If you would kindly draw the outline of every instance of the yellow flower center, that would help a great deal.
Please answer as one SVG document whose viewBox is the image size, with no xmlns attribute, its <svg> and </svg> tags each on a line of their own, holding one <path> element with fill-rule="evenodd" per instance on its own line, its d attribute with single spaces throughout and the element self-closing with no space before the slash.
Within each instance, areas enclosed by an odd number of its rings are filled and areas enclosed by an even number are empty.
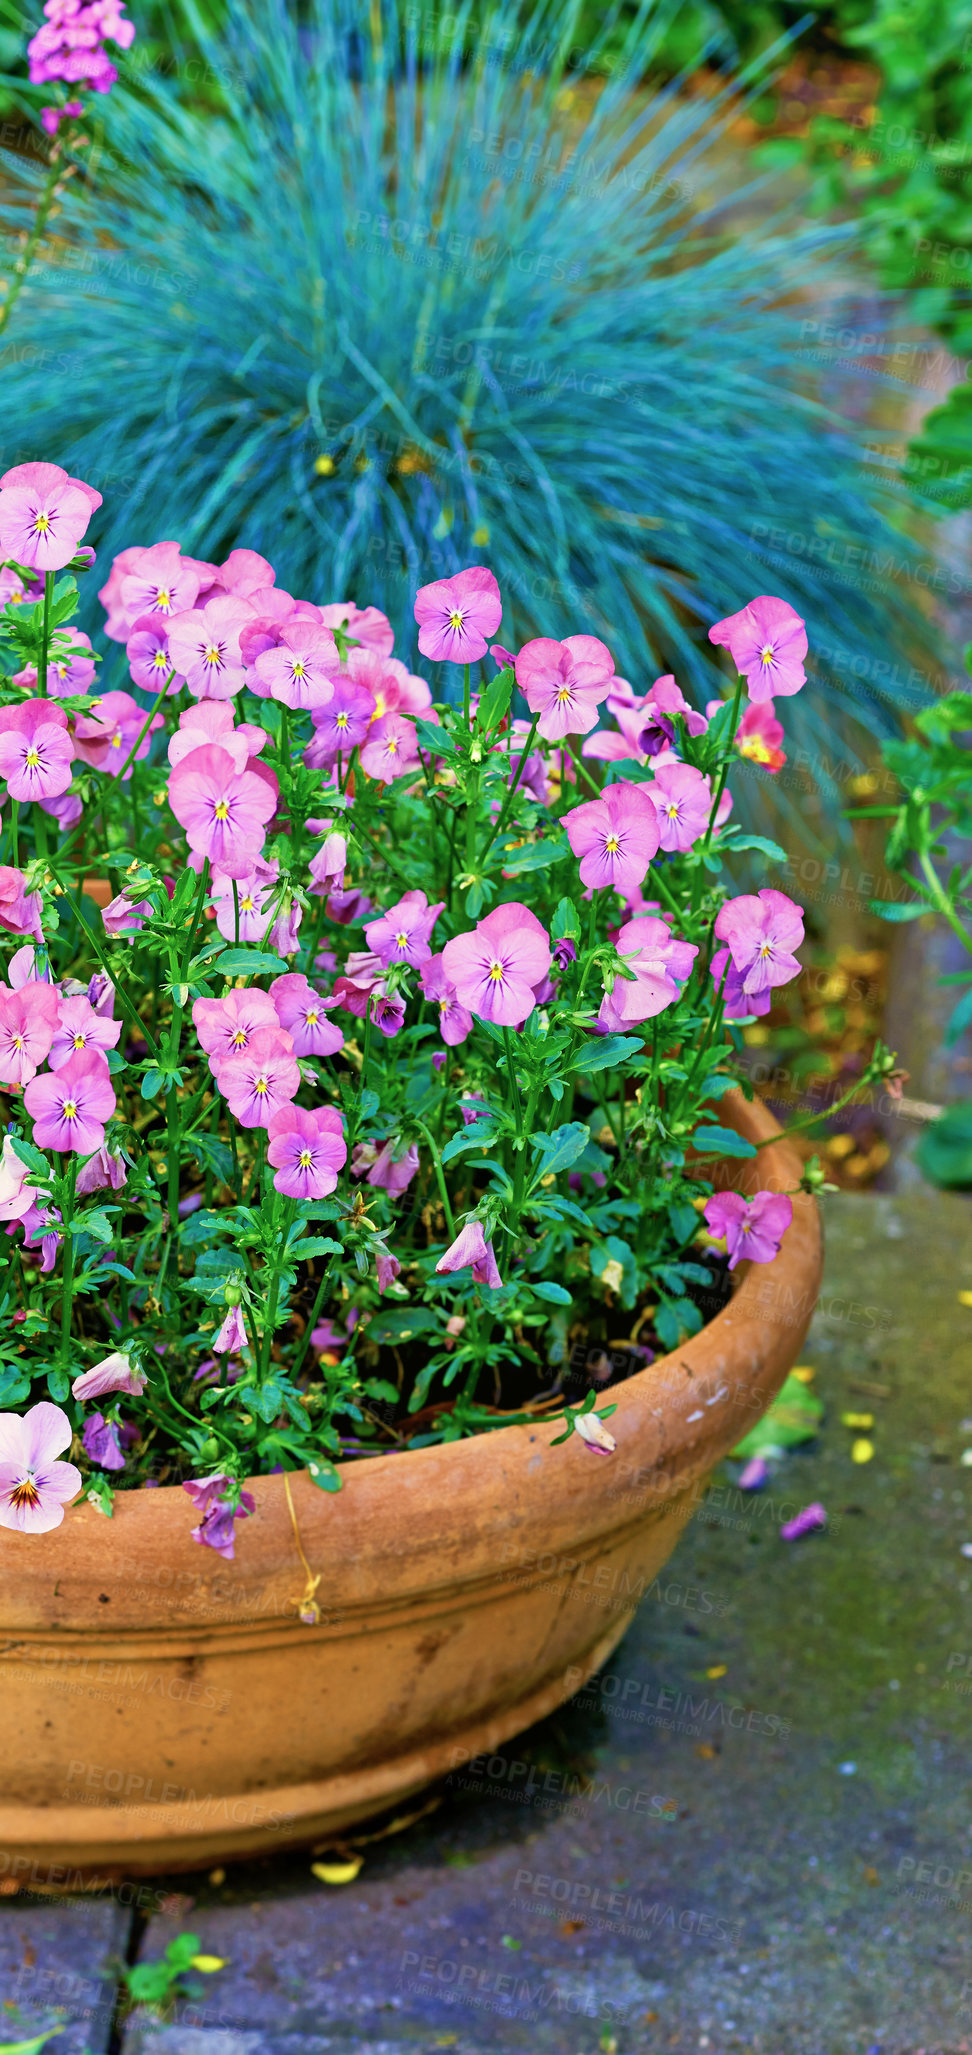
<svg viewBox="0 0 972 2055">
<path fill-rule="evenodd" d="M 25 1045 L 23 1037 L 20 1034 L 16 1034 L 13 1039 L 13 1047 L 19 1051 L 23 1050 Z"/>
<path fill-rule="evenodd" d="M 375 709 L 371 720 L 375 720 L 383 716 L 387 709 L 384 694 L 380 692 L 375 696 Z"/>
<path fill-rule="evenodd" d="M 29 1475 L 17 1482 L 10 1494 L 10 1506 L 20 1509 L 34 1508 L 40 1501 L 40 1495 L 33 1478 Z"/>
<path fill-rule="evenodd" d="M 221 654 L 219 647 L 211 645 L 204 651 L 205 661 L 210 664 L 217 664 L 220 662 Z"/>
<path fill-rule="evenodd" d="M 48 514 L 40 511 L 35 517 L 34 526 L 35 533 L 41 534 L 45 533 L 49 530 L 50 524 L 50 518 Z"/>
<path fill-rule="evenodd" d="M 461 628 L 464 617 L 460 609 L 454 609 L 450 615 L 450 625 L 455 629 Z"/>
<path fill-rule="evenodd" d="M 619 852 L 619 841 L 617 835 L 612 835 L 607 838 L 605 846 L 607 853 L 614 854 Z"/>
<path fill-rule="evenodd" d="M 265 1076 L 259 1076 L 255 1082 L 255 1089 L 257 1093 L 262 1095 L 266 1094 L 269 1088 L 268 1081 Z"/>
<path fill-rule="evenodd" d="M 247 912 L 251 912 L 255 911 L 255 903 L 250 895 L 246 894 L 240 901 L 241 911 Z"/>
<path fill-rule="evenodd" d="M 342 729 L 346 729 L 348 725 L 349 719 L 347 712 L 342 711 L 337 714 L 335 721 L 335 725 Z"/>
<path fill-rule="evenodd" d="M 571 690 L 568 684 L 563 684 L 558 687 L 555 695 L 557 703 L 561 705 L 569 701 L 571 694 Z"/>
<path fill-rule="evenodd" d="M 39 752 L 35 747 L 28 750 L 25 761 L 27 767 L 34 768 L 38 767 L 40 763 L 40 757 Z"/>
<path fill-rule="evenodd" d="M 157 604 L 160 609 L 168 611 L 171 605 L 171 592 L 165 588 L 159 588 L 157 592 Z"/>
<path fill-rule="evenodd" d="M 305 672 L 302 660 L 296 659 L 292 666 L 292 674 L 295 679 L 303 679 Z"/>
<path fill-rule="evenodd" d="M 70 1100 L 65 1101 L 62 1109 L 64 1117 L 70 1120 L 77 1116 L 77 1104 L 74 1100 Z"/>
<path fill-rule="evenodd" d="M 312 1154 L 310 1150 L 305 1149 L 300 1152 L 298 1161 L 301 1168 L 306 1169 L 310 1167 L 312 1163 Z"/>
<path fill-rule="evenodd" d="M 400 948 L 406 948 L 409 937 L 405 931 L 401 931 L 396 934 L 395 938 L 396 946 Z"/>
<path fill-rule="evenodd" d="M 387 746 L 386 744 L 388 754 L 393 755 L 397 754 L 398 750 L 398 739 L 393 737 L 388 739 Z"/>
<path fill-rule="evenodd" d="M 761 736 L 751 735 L 736 742 L 737 749 L 741 755 L 758 764 L 768 764 L 772 758 L 772 752 Z"/>
<path fill-rule="evenodd" d="M 307 1011 L 306 1018 L 306 1022 L 308 1026 L 316 1026 L 319 1019 L 319 1014 L 317 1009 L 313 1009 Z"/>
<path fill-rule="evenodd" d="M 225 800 L 219 800 L 215 807 L 215 819 L 222 821 L 228 820 L 229 812 L 228 806 Z"/>
<path fill-rule="evenodd" d="M 772 953 L 772 943 L 768 941 L 764 941 L 760 946 L 759 951 L 760 958 L 764 959 Z"/>
<path fill-rule="evenodd" d="M 84 1049 L 85 1045 L 85 1036 L 83 1032 L 79 1031 L 73 1035 L 73 1045 L 76 1050 Z"/>
<path fill-rule="evenodd" d="M 679 809 L 677 802 L 673 802 L 668 803 L 664 810 L 670 820 L 677 820 Z"/>
<path fill-rule="evenodd" d="M 763 666 L 766 666 L 772 662 L 775 653 L 772 645 L 768 644 L 760 651 L 760 661 Z"/>
<path fill-rule="evenodd" d="M 504 967 L 502 963 L 498 961 L 494 961 L 490 966 L 489 975 L 490 980 L 494 982 L 498 982 L 502 981 L 504 974 Z"/>
<path fill-rule="evenodd" d="M 231 1043 L 233 1047 L 242 1048 L 246 1046 L 246 1033 L 244 1029 L 238 1028 L 233 1034 L 231 1038 Z"/>
<path fill-rule="evenodd" d="M 163 651 L 158 649 L 153 659 L 153 666 L 159 670 L 167 668 L 167 661 Z"/>
<path fill-rule="evenodd" d="M 122 739 L 121 734 L 117 733 L 110 738 L 109 746 L 118 749 L 122 748 Z"/>
</svg>

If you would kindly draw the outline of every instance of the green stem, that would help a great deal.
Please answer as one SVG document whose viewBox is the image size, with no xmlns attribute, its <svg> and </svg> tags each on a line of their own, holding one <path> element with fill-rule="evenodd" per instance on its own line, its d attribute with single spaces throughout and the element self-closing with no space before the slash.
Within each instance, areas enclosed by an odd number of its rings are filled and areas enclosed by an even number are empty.
<svg viewBox="0 0 972 2055">
<path fill-rule="evenodd" d="M 72 1228 L 78 1167 L 78 1155 L 73 1153 L 68 1174 L 69 1184 L 63 1249 L 60 1360 L 60 1367 L 66 1372 L 70 1359 L 75 1249 Z"/>
<path fill-rule="evenodd" d="M 279 1297 L 282 1265 L 285 1261 L 289 1234 L 296 1212 L 297 1200 L 292 1197 L 287 1200 L 279 1232 L 278 1245 L 281 1262 L 274 1267 L 267 1302 L 267 1309 L 261 1343 L 259 1376 L 261 1383 L 268 1377 L 273 1335 Z M 274 1193 L 271 1223 L 276 1228 L 277 1204 L 278 1194 Z"/>
<path fill-rule="evenodd" d="M 705 835 L 702 842 L 700 853 L 705 854 L 709 849 L 726 783 L 732 756 L 744 683 L 744 679 L 741 674 L 737 679 L 733 698 L 730 728 L 725 752 L 720 766 L 714 798 Z"/>
<path fill-rule="evenodd" d="M 149 731 L 153 720 L 168 692 L 169 688 L 175 677 L 175 672 L 171 671 L 168 676 L 160 692 L 150 708 L 143 725 L 126 759 L 117 775 L 119 781 L 124 778 L 129 768 L 134 762 L 142 743 Z"/>
<path fill-rule="evenodd" d="M 44 577 L 44 588 L 42 642 L 38 670 L 38 695 L 43 698 L 47 696 L 47 685 L 50 639 L 50 618 L 53 592 L 56 574 L 52 571 L 46 571 Z"/>
<path fill-rule="evenodd" d="M 438 1148 L 428 1127 L 423 1121 L 416 1120 L 415 1124 L 424 1136 L 431 1152 L 437 1182 L 451 1241 L 456 1239 L 456 1229 L 443 1168 Z"/>
<path fill-rule="evenodd" d="M 485 863 L 486 857 L 505 825 L 513 805 L 514 800 L 536 733 L 540 717 L 539 713 L 535 715 L 515 772 L 510 782 L 508 791 L 500 813 L 480 859 L 480 869 Z"/>
<path fill-rule="evenodd" d="M 927 852 L 920 852 L 919 859 L 922 870 L 933 896 L 936 909 L 948 923 L 963 945 L 967 952 L 972 953 L 972 937 L 966 932 L 956 911 L 952 906 L 936 871 Z"/>
<path fill-rule="evenodd" d="M 52 159 L 40 197 L 34 224 L 21 257 L 15 267 L 15 272 L 0 307 L 0 334 L 5 328 L 24 284 L 45 229 L 54 200 L 59 176 L 62 168 L 59 155 Z"/>
<path fill-rule="evenodd" d="M 311 1333 L 317 1322 L 328 1288 L 330 1277 L 329 1269 L 326 1265 L 319 1285 L 313 1307 L 290 1367 L 290 1380 L 295 1381 L 310 1344 Z"/>
<path fill-rule="evenodd" d="M 81 933 L 90 943 L 102 969 L 112 982 L 122 1007 L 141 1038 L 145 1040 L 157 1063 L 161 1061 L 162 1052 L 157 1042 L 138 1012 L 112 970 L 102 949 L 92 930 L 87 926 L 78 907 L 69 893 L 65 890 L 64 896 L 78 923 Z"/>
<path fill-rule="evenodd" d="M 573 740 L 569 738 L 568 747 L 577 772 L 585 781 L 595 797 L 599 799 L 603 796 L 601 788 L 588 771 Z"/>
<path fill-rule="evenodd" d="M 466 729 L 471 731 L 471 724 L 470 702 L 471 698 L 470 683 L 470 664 L 465 664 L 464 670 L 463 708 Z"/>
<path fill-rule="evenodd" d="M 863 1090 L 867 1089 L 881 1073 L 876 1071 L 873 1075 L 867 1068 L 863 1075 L 841 1095 L 839 1099 L 828 1106 L 808 1115 L 801 1119 L 788 1123 L 786 1130 L 786 1138 L 796 1132 L 800 1132 L 822 1120 L 832 1119 Z M 755 1145 L 757 1151 L 770 1145 L 781 1137 L 777 1135 L 771 1135 Z"/>
</svg>

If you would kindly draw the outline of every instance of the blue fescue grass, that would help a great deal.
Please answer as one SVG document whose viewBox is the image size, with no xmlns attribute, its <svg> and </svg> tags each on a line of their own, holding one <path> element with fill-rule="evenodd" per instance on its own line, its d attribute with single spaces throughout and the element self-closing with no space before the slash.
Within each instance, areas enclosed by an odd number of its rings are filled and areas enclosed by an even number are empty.
<svg viewBox="0 0 972 2055">
<path fill-rule="evenodd" d="M 818 394 L 800 347 L 808 294 L 830 293 L 847 232 L 781 218 L 734 235 L 723 201 L 693 208 L 692 193 L 711 180 L 730 98 L 631 95 L 667 15 L 646 4 L 628 34 L 628 57 L 595 95 L 567 68 L 578 10 L 539 0 L 532 14 L 501 1 L 457 9 L 447 40 L 407 0 L 307 0 L 298 25 L 284 0 L 247 0 L 218 39 L 196 22 L 201 57 L 171 78 L 138 76 L 110 96 L 93 189 L 69 191 L 59 225 L 64 241 L 24 296 L 9 335 L 4 376 L 7 461 L 45 454 L 101 487 L 107 505 L 91 533 L 105 558 L 127 543 L 176 536 L 187 551 L 217 559 L 236 543 L 264 552 L 295 595 L 377 602 L 393 617 L 403 654 L 414 653 L 414 584 L 478 560 L 493 566 L 505 596 L 504 640 L 585 631 L 601 634 L 638 689 L 669 668 L 701 703 L 726 681 L 704 628 L 760 591 L 779 593 L 806 615 L 814 658 L 814 687 L 785 709 L 789 734 L 814 754 L 836 756 L 848 713 L 879 731 L 928 693 L 909 670 L 928 671 L 929 633 L 909 595 L 913 552 L 891 454 L 839 419 Z"/>
</svg>

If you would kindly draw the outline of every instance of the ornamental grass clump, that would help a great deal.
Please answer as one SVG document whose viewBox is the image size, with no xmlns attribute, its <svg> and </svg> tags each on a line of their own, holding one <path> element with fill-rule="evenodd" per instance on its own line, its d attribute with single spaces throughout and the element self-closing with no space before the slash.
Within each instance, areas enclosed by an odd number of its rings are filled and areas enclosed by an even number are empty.
<svg viewBox="0 0 972 2055">
<path fill-rule="evenodd" d="M 181 1482 L 195 1539 L 231 1557 L 257 1474 L 304 1467 L 325 1490 L 340 1486 L 336 1462 L 470 1435 L 516 1419 L 557 1419 L 600 1457 L 614 1446 L 597 1391 L 698 1331 L 741 1259 L 772 1262 L 792 1218 L 791 1195 L 759 1188 L 759 1150 L 719 1119 L 720 1100 L 740 1076 L 741 1029 L 799 969 L 802 910 L 775 888 L 734 889 L 739 855 L 772 865 L 784 852 L 734 825 L 728 777 L 735 756 L 782 759 L 772 698 L 803 686 L 807 636 L 789 603 L 760 596 L 711 630 L 728 652 L 727 696 L 693 712 L 673 678 L 626 681 L 604 642 L 568 620 L 566 637 L 503 647 L 504 594 L 482 566 L 427 583 L 415 598 L 423 674 L 396 657 L 388 619 L 372 606 L 291 597 L 261 555 L 239 548 L 219 565 L 190 558 L 172 540 L 124 549 L 100 590 L 115 669 L 128 660 L 131 689 L 97 690 L 98 650 L 71 625 L 96 492 L 49 462 L 29 462 L 0 478 L 2 858 L 0 865 L 0 1078 L 6 1127 L 0 1159 L 0 1525 L 43 1533 L 81 1491 L 109 1514 L 116 1489 Z M 891 1068 L 879 1045 L 861 1083 Z M 764 725 L 741 718 L 746 692 Z"/>
</svg>

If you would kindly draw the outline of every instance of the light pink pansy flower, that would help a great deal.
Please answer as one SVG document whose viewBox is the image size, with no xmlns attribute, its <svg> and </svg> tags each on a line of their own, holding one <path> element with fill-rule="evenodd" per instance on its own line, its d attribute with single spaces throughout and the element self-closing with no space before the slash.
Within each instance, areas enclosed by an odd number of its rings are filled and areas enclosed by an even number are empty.
<svg viewBox="0 0 972 2055">
<path fill-rule="evenodd" d="M 346 676 L 355 686 L 369 694 L 373 703 L 371 717 L 374 722 L 389 713 L 418 715 L 437 724 L 439 718 L 433 708 L 431 690 L 425 680 L 409 672 L 405 664 L 398 659 L 383 656 L 372 650 L 361 648 L 349 652 Z"/>
<path fill-rule="evenodd" d="M 718 646 L 727 647 L 740 675 L 745 677 L 750 699 L 757 704 L 765 703 L 777 696 L 791 696 L 800 690 L 806 681 L 804 662 L 809 647 L 804 621 L 786 601 L 762 594 L 737 613 L 714 624 L 709 631 L 709 640 Z"/>
<path fill-rule="evenodd" d="M 420 983 L 425 997 L 439 1008 L 439 1032 L 447 1046 L 457 1046 L 467 1038 L 473 1027 L 473 1015 L 457 999 L 455 988 L 445 974 L 441 953 L 429 958 L 420 968 Z"/>
<path fill-rule="evenodd" d="M 88 713 L 78 716 L 75 722 L 75 749 L 77 756 L 94 768 L 116 777 L 124 770 L 126 782 L 132 775 L 128 758 L 144 727 L 146 713 L 126 691 L 113 691 L 98 697 Z M 155 713 L 136 751 L 136 760 L 147 758 L 151 747 L 151 734 L 164 725 L 162 713 Z"/>
<path fill-rule="evenodd" d="M 395 964 L 406 964 L 417 968 L 432 956 L 431 935 L 446 902 L 429 905 L 424 891 L 407 892 L 394 906 L 365 925 L 365 936 L 368 946 L 386 969 Z"/>
<path fill-rule="evenodd" d="M 60 1069 L 74 1055 L 89 1047 L 104 1049 L 117 1047 L 122 1031 L 122 1022 L 95 1010 L 85 996 L 60 996 L 55 993 L 58 1004 L 55 1029 L 49 1052 L 50 1069 Z"/>
<path fill-rule="evenodd" d="M 447 1274 L 471 1267 L 474 1282 L 495 1289 L 503 1288 L 492 1243 L 485 1240 L 484 1231 L 480 1220 L 468 1221 L 436 1264 L 436 1273 Z"/>
<path fill-rule="evenodd" d="M 253 770 L 238 771 L 231 754 L 217 744 L 192 751 L 172 772 L 169 781 L 169 803 L 185 831 L 190 848 L 205 857 L 229 876 L 246 876 L 264 843 L 266 826 L 276 809 L 275 791 Z"/>
<path fill-rule="evenodd" d="M 760 998 L 773 987 L 786 983 L 799 974 L 801 967 L 793 951 L 804 941 L 803 909 L 782 893 L 772 888 L 762 888 L 757 895 L 740 895 L 721 906 L 714 925 L 715 937 L 727 944 L 734 969 L 742 979 L 742 992 L 748 998 Z"/>
<path fill-rule="evenodd" d="M 428 658 L 463 664 L 476 662 L 486 654 L 489 641 L 499 627 L 502 615 L 502 601 L 495 576 L 486 567 L 467 568 L 449 578 L 431 582 L 416 593 L 413 615 L 419 626 L 419 650 Z"/>
<path fill-rule="evenodd" d="M 126 649 L 132 681 L 140 690 L 158 695 L 171 675 L 168 691 L 171 697 L 180 691 L 184 682 L 169 648 L 168 631 L 162 616 L 141 617 L 134 622 L 126 640 Z"/>
<path fill-rule="evenodd" d="M 16 1153 L 12 1138 L 9 1134 L 4 1136 L 2 1151 L 0 1155 L 0 1221 L 6 1222 L 22 1220 L 35 1206 L 38 1196 L 37 1190 L 29 1181 L 31 1172 Z"/>
<path fill-rule="evenodd" d="M 664 764 L 656 771 L 649 790 L 655 806 L 658 823 L 661 848 L 668 853 L 685 853 L 707 830 L 712 807 L 711 781 L 695 768 L 684 764 Z"/>
<path fill-rule="evenodd" d="M 536 916 L 523 904 L 515 902 L 497 907 L 471 931 L 449 940 L 442 951 L 442 966 L 460 1004 L 476 1015 L 499 1025 L 521 1027 L 536 1005 L 534 989 L 548 974 L 551 962 L 550 939 Z"/>
<path fill-rule="evenodd" d="M 642 882 L 659 847 L 660 825 L 652 795 L 644 786 L 623 781 L 606 787 L 600 799 L 587 802 L 561 817 L 573 852 L 580 860 L 580 879 L 585 886 L 594 890 L 613 890 L 625 895 Z"/>
<path fill-rule="evenodd" d="M 384 783 L 389 783 L 404 774 L 411 773 L 421 767 L 416 732 L 413 722 L 395 713 L 389 713 L 374 722 L 360 753 L 360 764 L 366 775 Z"/>
<path fill-rule="evenodd" d="M 792 1222 L 793 1206 L 789 1196 L 762 1190 L 748 1200 L 738 1193 L 715 1194 L 706 1201 L 704 1215 L 710 1234 L 726 1241 L 731 1272 L 743 1258 L 759 1263 L 773 1261 L 779 1251 L 783 1236 Z"/>
<path fill-rule="evenodd" d="M 71 626 L 67 640 L 62 635 L 55 639 L 48 659 L 47 689 L 50 696 L 60 698 L 89 693 L 95 680 L 96 666 L 93 656 L 83 653 L 92 649 L 90 638 L 83 632 Z M 36 686 L 36 670 L 31 666 L 33 673 L 32 684 Z M 64 654 L 65 648 L 70 649 L 70 654 Z"/>
<path fill-rule="evenodd" d="M 254 666 L 257 676 L 272 698 L 292 709 L 301 711 L 326 706 L 333 694 L 335 677 L 341 668 L 333 636 L 330 631 L 313 622 L 298 618 L 287 622 L 281 628 L 279 645 L 266 650 L 256 657 Z"/>
<path fill-rule="evenodd" d="M 32 462 L 11 468 L 0 477 L 0 555 L 43 573 L 63 569 L 72 561 L 94 511 L 103 503 L 99 492 L 68 475 L 60 466 L 46 462 Z"/>
<path fill-rule="evenodd" d="M 192 1011 L 193 1022 L 200 1045 L 209 1057 L 211 1070 L 220 1061 L 244 1052 L 258 1032 L 275 1029 L 280 1025 L 272 997 L 257 986 L 242 990 L 232 990 L 220 999 L 200 998 L 194 1001 Z"/>
<path fill-rule="evenodd" d="M 33 1140 L 38 1148 L 89 1155 L 104 1145 L 104 1124 L 115 1110 L 116 1098 L 105 1059 L 98 1051 L 89 1048 L 72 1056 L 58 1071 L 36 1075 L 24 1088 L 24 1104 L 34 1124 Z"/>
<path fill-rule="evenodd" d="M 269 991 L 280 1026 L 290 1035 L 296 1056 L 304 1058 L 321 1057 L 336 1053 L 343 1046 L 343 1030 L 328 1018 L 322 997 L 313 988 L 304 973 L 290 972 L 275 978 L 270 985 Z"/>
<path fill-rule="evenodd" d="M 141 617 L 156 618 L 164 625 L 177 615 L 193 609 L 196 604 L 200 582 L 199 575 L 192 561 L 183 559 L 179 545 L 173 541 L 162 541 L 141 552 L 138 563 L 127 571 L 121 582 L 120 602 L 133 627 Z"/>
<path fill-rule="evenodd" d="M 245 681 L 245 668 L 240 651 L 240 633 L 246 622 L 252 618 L 252 610 L 246 601 L 226 592 L 209 600 L 204 605 L 173 616 L 169 622 L 168 635 L 169 654 L 179 675 L 185 678 L 193 698 L 230 699 L 242 689 Z"/>
<path fill-rule="evenodd" d="M 547 740 L 562 744 L 568 735 L 586 735 L 597 725 L 597 708 L 608 695 L 614 676 L 614 663 L 608 648 L 594 636 L 576 635 L 559 642 L 549 638 L 538 638 L 525 644 L 516 657 L 516 683 L 525 696 L 533 714 L 539 715 L 538 732 Z"/>
<path fill-rule="evenodd" d="M 24 1533 L 47 1533 L 62 1524 L 65 1504 L 75 1498 L 82 1488 L 82 1475 L 73 1464 L 56 1460 L 72 1441 L 72 1426 L 65 1411 L 48 1401 L 41 1401 L 22 1416 L 11 1413 L 0 1414 L 0 1526 Z"/>
<path fill-rule="evenodd" d="M 0 1082 L 7 1086 L 23 1087 L 32 1079 L 49 1054 L 58 1019 L 58 993 L 52 985 L 42 982 L 25 985 L 16 991 L 0 988 Z"/>
<path fill-rule="evenodd" d="M 234 1117 L 245 1127 L 268 1127 L 272 1116 L 295 1097 L 302 1082 L 290 1035 L 276 1025 L 261 1029 L 250 1038 L 245 1050 L 214 1061 L 213 1067 L 217 1085 Z"/>
<path fill-rule="evenodd" d="M 775 717 L 774 705 L 772 699 L 759 702 L 752 701 L 746 706 L 736 732 L 735 748 L 741 756 L 774 774 L 783 768 L 787 760 L 781 745 L 784 738 L 784 727 Z"/>
<path fill-rule="evenodd" d="M 267 1158 L 275 1170 L 274 1188 L 287 1196 L 303 1200 L 317 1200 L 333 1192 L 348 1155 L 341 1113 L 334 1107 L 323 1107 L 308 1111 L 291 1104 L 276 1113 L 269 1124 Z"/>
<path fill-rule="evenodd" d="M 394 632 L 386 616 L 373 605 L 360 610 L 353 602 L 332 602 L 318 608 L 322 624 L 332 630 L 339 628 L 352 640 L 363 647 L 384 656 L 391 656 L 394 644 Z"/>
<path fill-rule="evenodd" d="M 375 713 L 375 702 L 371 693 L 347 675 L 341 674 L 334 678 L 331 700 L 324 706 L 312 708 L 314 733 L 304 753 L 304 761 L 310 768 L 327 769 L 365 741 Z"/>
<path fill-rule="evenodd" d="M 658 1015 L 679 998 L 682 986 L 690 974 L 698 951 L 698 947 L 673 937 L 667 921 L 649 914 L 632 920 L 622 926 L 616 938 L 616 948 L 627 969 L 635 973 L 635 979 L 615 977 L 612 991 L 604 995 L 598 1017 L 598 1027 L 604 1031 L 621 1032 Z"/>
<path fill-rule="evenodd" d="M 401 1146 L 392 1137 L 379 1147 L 372 1143 L 360 1144 L 354 1149 L 350 1174 L 356 1178 L 364 1176 L 370 1186 L 386 1190 L 390 1197 L 400 1196 L 412 1181 L 419 1169 L 418 1145 L 412 1144 L 396 1155 L 396 1149 Z"/>
<path fill-rule="evenodd" d="M 249 946 L 264 941 L 275 920 L 280 900 L 279 865 L 257 861 L 253 868 L 238 878 L 216 875 L 211 890 L 211 898 L 216 910 L 216 924 L 219 933 L 232 943 Z"/>
<path fill-rule="evenodd" d="M 56 797 L 66 792 L 71 782 L 74 745 L 67 728 L 67 715 L 56 701 L 38 699 L 0 709 L 0 776 L 6 779 L 9 796 L 19 803 Z"/>
</svg>

